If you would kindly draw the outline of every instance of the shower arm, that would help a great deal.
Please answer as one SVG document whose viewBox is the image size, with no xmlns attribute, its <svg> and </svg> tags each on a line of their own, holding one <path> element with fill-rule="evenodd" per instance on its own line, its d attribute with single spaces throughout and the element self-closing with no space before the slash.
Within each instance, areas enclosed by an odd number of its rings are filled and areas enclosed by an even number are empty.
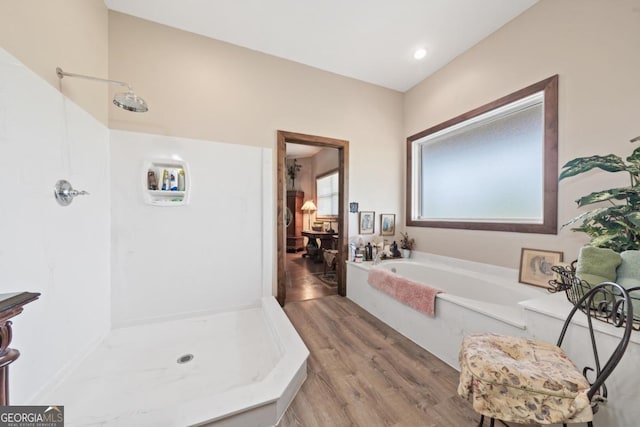
<svg viewBox="0 0 640 427">
<path fill-rule="evenodd" d="M 131 85 L 128 83 L 120 81 L 101 78 L 80 74 L 65 72 L 59 67 L 56 67 L 56 73 L 60 81 L 64 76 L 75 77 L 110 84 L 127 87 L 128 89 L 126 93 L 116 93 L 113 99 L 113 103 L 118 107 L 128 111 L 139 112 L 148 112 L 148 107 L 146 101 L 135 94 Z"/>
<path fill-rule="evenodd" d="M 85 75 L 73 73 L 65 72 L 59 67 L 56 68 L 56 73 L 59 79 L 61 79 L 66 76 L 69 77 L 76 77 L 85 79 L 95 81 L 103 82 L 117 85 L 127 87 L 131 91 L 133 90 L 132 86 L 125 82 L 107 79 L 101 78 Z"/>
</svg>

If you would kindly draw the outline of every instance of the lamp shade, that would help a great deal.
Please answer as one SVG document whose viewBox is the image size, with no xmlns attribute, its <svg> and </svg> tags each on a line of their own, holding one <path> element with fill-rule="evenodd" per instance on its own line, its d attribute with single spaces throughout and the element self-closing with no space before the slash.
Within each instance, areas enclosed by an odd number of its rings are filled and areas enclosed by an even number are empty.
<svg viewBox="0 0 640 427">
<path fill-rule="evenodd" d="M 307 200 L 300 209 L 304 212 L 312 212 L 317 210 L 317 208 L 313 201 L 311 200 Z"/>
</svg>

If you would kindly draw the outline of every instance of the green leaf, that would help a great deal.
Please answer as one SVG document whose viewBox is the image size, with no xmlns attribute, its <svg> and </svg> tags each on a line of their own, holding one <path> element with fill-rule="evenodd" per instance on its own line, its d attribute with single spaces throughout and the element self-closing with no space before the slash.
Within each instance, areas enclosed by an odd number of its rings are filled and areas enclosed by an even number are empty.
<svg viewBox="0 0 640 427">
<path fill-rule="evenodd" d="M 640 164 L 640 147 L 637 147 L 632 153 L 626 160 L 629 162 L 637 164 Z"/>
<path fill-rule="evenodd" d="M 588 195 L 576 200 L 577 206 L 582 206 L 594 203 L 611 200 L 626 200 L 632 198 L 640 198 L 640 188 L 636 187 L 624 187 L 620 188 L 616 188 L 594 192 Z"/>
<path fill-rule="evenodd" d="M 599 168 L 609 172 L 618 172 L 627 170 L 627 166 L 621 158 L 612 154 L 604 156 L 594 156 L 578 158 L 570 161 L 563 166 L 563 170 L 559 177 L 559 180 L 586 172 L 595 168 Z"/>
<path fill-rule="evenodd" d="M 608 210 L 608 208 L 599 208 L 583 213 L 563 224 L 562 227 L 563 228 L 567 226 L 580 221 L 581 223 L 589 222 L 596 216 L 600 214 L 604 211 Z"/>
<path fill-rule="evenodd" d="M 640 227 L 640 212 L 636 211 L 635 211 L 628 213 L 627 218 L 630 223 L 637 227 Z M 640 229 L 639 228 L 638 233 L 640 233 Z"/>
<path fill-rule="evenodd" d="M 609 202 L 606 206 L 590 210 L 581 214 L 567 222 L 562 227 L 572 224 L 578 224 L 572 231 L 582 232 L 590 236 L 592 246 L 612 249 L 617 252 L 633 249 L 640 249 L 640 146 L 626 159 L 628 164 L 624 163 L 622 159 L 612 154 L 604 156 L 596 156 L 577 158 L 564 165 L 559 180 L 586 172 L 592 169 L 597 168 L 610 172 L 618 172 L 625 171 L 630 174 L 631 186 L 614 188 L 593 192 L 576 200 L 579 207 L 604 202 Z"/>
<path fill-rule="evenodd" d="M 613 239 L 617 237 L 616 234 L 606 234 L 600 236 L 594 237 L 591 241 L 591 245 L 597 247 L 610 247 L 608 246 Z"/>
</svg>

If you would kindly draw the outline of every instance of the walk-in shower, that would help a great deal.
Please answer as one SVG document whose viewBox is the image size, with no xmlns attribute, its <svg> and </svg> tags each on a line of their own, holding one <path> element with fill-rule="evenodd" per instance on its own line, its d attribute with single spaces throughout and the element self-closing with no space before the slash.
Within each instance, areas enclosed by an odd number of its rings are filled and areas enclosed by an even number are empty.
<svg viewBox="0 0 640 427">
<path fill-rule="evenodd" d="M 141 98 L 134 93 L 131 85 L 125 82 L 100 78 L 79 74 L 65 72 L 59 67 L 56 68 L 56 73 L 59 79 L 65 77 L 76 77 L 123 86 L 128 88 L 127 92 L 122 93 L 118 93 L 114 96 L 113 103 L 117 106 L 126 110 L 136 112 L 144 112 L 148 111 L 147 103 Z"/>
</svg>

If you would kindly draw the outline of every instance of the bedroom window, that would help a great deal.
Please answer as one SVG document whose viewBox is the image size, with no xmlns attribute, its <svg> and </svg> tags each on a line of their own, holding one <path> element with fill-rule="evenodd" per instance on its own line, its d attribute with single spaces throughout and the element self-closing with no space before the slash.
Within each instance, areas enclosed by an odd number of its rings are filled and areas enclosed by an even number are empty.
<svg viewBox="0 0 640 427">
<path fill-rule="evenodd" d="M 339 174 L 337 170 L 321 175 L 316 178 L 316 186 L 317 208 L 316 217 L 321 218 L 334 218 L 338 216 L 339 190 Z"/>
<path fill-rule="evenodd" d="M 412 136 L 407 139 L 407 165 L 408 169 L 407 198 L 407 225 L 430 227 L 493 230 L 553 234 L 557 233 L 557 98 L 558 77 L 554 76 Z"/>
</svg>

